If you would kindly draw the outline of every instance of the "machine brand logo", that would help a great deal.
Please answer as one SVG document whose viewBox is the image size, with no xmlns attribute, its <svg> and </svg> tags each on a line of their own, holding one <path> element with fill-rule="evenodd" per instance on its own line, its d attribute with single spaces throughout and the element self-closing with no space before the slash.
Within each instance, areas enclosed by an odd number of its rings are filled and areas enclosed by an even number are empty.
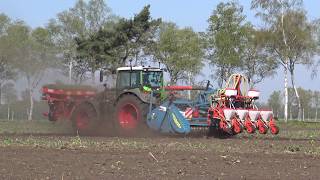
<svg viewBox="0 0 320 180">
<path fill-rule="evenodd" d="M 181 128 L 181 125 L 179 121 L 175 115 L 175 114 L 172 113 L 173 120 L 177 127 L 180 128 Z"/>
</svg>

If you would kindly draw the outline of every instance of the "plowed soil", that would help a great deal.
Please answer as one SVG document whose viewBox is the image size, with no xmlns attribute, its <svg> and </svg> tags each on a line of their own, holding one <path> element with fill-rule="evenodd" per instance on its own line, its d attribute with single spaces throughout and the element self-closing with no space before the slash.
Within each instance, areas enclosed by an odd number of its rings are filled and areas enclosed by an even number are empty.
<svg viewBox="0 0 320 180">
<path fill-rule="evenodd" d="M 291 179 L 320 179 L 320 137 L 304 138 L 277 136 L 243 135 L 225 139 L 201 136 L 189 137 L 173 137 L 169 136 L 132 138 L 128 137 L 81 137 L 61 135 L 17 135 L 0 135 L 0 179 Z M 290 129 L 286 129 L 284 133 L 292 131 Z"/>
</svg>

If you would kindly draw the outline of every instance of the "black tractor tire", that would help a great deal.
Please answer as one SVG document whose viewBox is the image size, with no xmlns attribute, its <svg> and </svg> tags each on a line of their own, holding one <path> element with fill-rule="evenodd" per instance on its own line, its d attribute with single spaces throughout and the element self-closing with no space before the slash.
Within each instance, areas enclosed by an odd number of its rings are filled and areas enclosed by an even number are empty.
<svg viewBox="0 0 320 180">
<path fill-rule="evenodd" d="M 88 103 L 83 103 L 76 106 L 74 111 L 73 111 L 71 119 L 72 123 L 73 130 L 76 135 L 86 136 L 87 135 L 96 135 L 96 128 L 97 130 L 99 124 L 97 112 L 93 105 L 92 105 Z"/>
<path fill-rule="evenodd" d="M 118 134 L 126 136 L 142 136 L 149 135 L 150 131 L 147 125 L 147 117 L 149 106 L 134 95 L 130 94 L 126 94 L 128 95 L 122 95 L 116 103 L 114 117 L 114 125 L 116 130 Z"/>
</svg>

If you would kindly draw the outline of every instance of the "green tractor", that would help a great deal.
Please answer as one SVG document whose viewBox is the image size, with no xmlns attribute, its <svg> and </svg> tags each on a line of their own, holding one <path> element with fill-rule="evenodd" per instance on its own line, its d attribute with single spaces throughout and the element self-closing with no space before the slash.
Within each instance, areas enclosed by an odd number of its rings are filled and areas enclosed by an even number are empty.
<svg viewBox="0 0 320 180">
<path fill-rule="evenodd" d="M 146 67 L 141 66 L 137 67 L 121 67 L 117 69 L 116 89 L 108 89 L 106 88 L 101 92 L 94 91 L 81 86 L 67 86 L 47 85 L 42 88 L 43 96 L 43 100 L 48 101 L 49 107 L 49 112 L 45 113 L 51 121 L 56 121 L 60 119 L 66 119 L 71 120 L 75 132 L 82 134 L 95 134 L 102 123 L 107 123 L 107 129 L 127 134 L 134 134 L 147 128 L 145 121 L 148 113 L 148 105 L 157 101 L 165 95 L 161 90 L 163 86 L 163 69 L 151 67 Z M 103 73 L 100 71 L 100 81 L 103 82 Z M 152 98 L 150 95 L 151 91 L 157 93 L 153 93 Z"/>
<path fill-rule="evenodd" d="M 162 98 L 164 98 L 164 93 L 162 92 L 163 82 L 163 70 L 159 68 L 143 67 L 122 67 L 117 69 L 116 93 L 115 94 L 116 97 L 114 103 L 115 107 L 114 112 L 114 124 L 118 132 L 122 132 L 132 134 L 137 134 L 138 131 L 147 130 L 146 122 L 146 118 L 148 113 L 150 101 L 153 105 Z M 156 92 L 151 96 L 151 91 Z M 108 94 L 108 91 L 104 92 Z"/>
</svg>

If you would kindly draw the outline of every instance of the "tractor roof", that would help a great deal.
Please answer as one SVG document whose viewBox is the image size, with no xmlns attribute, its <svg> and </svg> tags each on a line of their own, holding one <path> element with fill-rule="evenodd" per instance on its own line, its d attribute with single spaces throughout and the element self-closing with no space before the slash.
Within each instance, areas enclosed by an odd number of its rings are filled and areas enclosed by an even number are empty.
<svg viewBox="0 0 320 180">
<path fill-rule="evenodd" d="M 151 67 L 137 66 L 133 66 L 131 70 L 131 67 L 123 67 L 117 68 L 117 71 L 130 71 L 128 70 L 139 71 L 147 70 L 150 71 L 162 71 L 162 69 L 155 67 Z"/>
</svg>

